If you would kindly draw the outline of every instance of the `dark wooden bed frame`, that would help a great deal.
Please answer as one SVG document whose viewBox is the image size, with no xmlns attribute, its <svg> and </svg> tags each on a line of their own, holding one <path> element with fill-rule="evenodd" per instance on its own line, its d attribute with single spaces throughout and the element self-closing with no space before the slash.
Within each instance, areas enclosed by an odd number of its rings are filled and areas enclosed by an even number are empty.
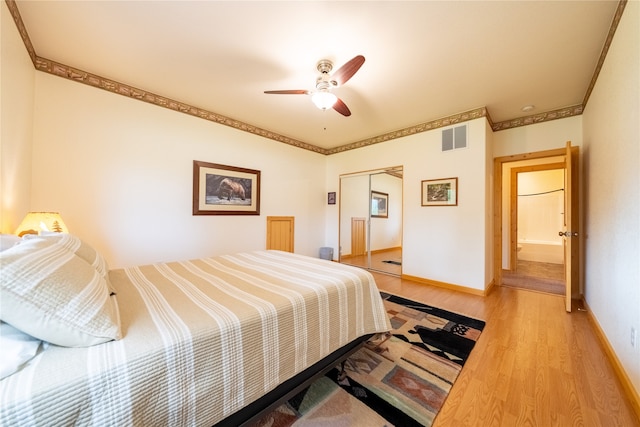
<svg viewBox="0 0 640 427">
<path fill-rule="evenodd" d="M 335 351 L 310 367 L 283 383 L 267 394 L 258 399 L 242 409 L 217 423 L 213 427 L 233 427 L 246 426 L 254 422 L 267 413 L 273 410 L 303 390 L 318 378 L 347 359 L 351 355 L 362 347 L 374 334 L 370 334 L 358 338 L 345 346 Z"/>
</svg>

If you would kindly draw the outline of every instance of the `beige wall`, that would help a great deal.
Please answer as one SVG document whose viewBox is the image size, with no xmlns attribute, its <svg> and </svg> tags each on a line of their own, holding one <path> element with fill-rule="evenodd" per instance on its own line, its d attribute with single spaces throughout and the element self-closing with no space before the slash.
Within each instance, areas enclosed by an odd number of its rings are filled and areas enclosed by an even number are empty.
<svg viewBox="0 0 640 427">
<path fill-rule="evenodd" d="M 31 210 L 59 210 L 71 232 L 86 240 L 104 254 L 112 267 L 207 256 L 238 251 L 264 249 L 266 244 L 266 215 L 295 216 L 295 248 L 298 253 L 316 256 L 324 241 L 324 230 L 316 224 L 323 224 L 326 196 L 324 179 L 325 156 L 262 138 L 224 126 L 100 90 L 47 74 L 38 72 L 36 76 Z M 259 216 L 192 216 L 192 182 L 193 160 L 197 160 L 252 169 L 261 170 L 261 210 Z"/>
<path fill-rule="evenodd" d="M 490 172 L 486 166 L 492 163 L 487 157 L 491 151 L 486 145 L 486 120 L 482 118 L 467 122 L 468 148 L 446 152 L 441 151 L 441 129 L 426 132 L 363 148 L 329 156 L 327 160 L 327 186 L 332 192 L 339 187 L 339 175 L 400 165 L 404 167 L 403 190 L 403 274 L 480 290 L 484 290 L 492 278 L 490 252 L 486 251 L 487 239 L 491 237 L 490 224 L 486 217 L 491 218 L 491 204 L 486 201 Z M 459 194 L 458 207 L 421 207 L 421 180 L 458 177 Z M 327 223 L 327 246 L 338 248 L 338 232 L 339 210 L 328 208 Z"/>
<path fill-rule="evenodd" d="M 535 152 L 556 149 L 560 148 L 564 149 L 567 141 L 571 141 L 572 145 L 577 146 L 582 146 L 582 116 L 575 116 L 567 118 L 495 132 L 493 137 L 494 145 L 494 149 L 493 153 L 494 157 L 502 157 L 517 154 Z"/>
<path fill-rule="evenodd" d="M 631 347 L 631 327 L 635 329 L 640 337 L 640 98 L 640 4 L 637 0 L 628 2 L 596 85 L 583 115 L 584 134 L 583 164 L 585 171 L 585 215 L 586 223 L 583 235 L 586 241 L 585 284 L 585 298 L 594 316 L 602 328 L 635 387 L 636 393 L 640 393 L 640 339 L 636 338 L 636 348 Z"/>
<path fill-rule="evenodd" d="M 31 152 L 35 69 L 21 39 L 5 2 L 1 2 L 0 8 L 1 30 L 0 91 L 0 115 L 1 119 L 0 134 L 0 233 L 13 233 L 30 207 L 31 181 Z"/>
</svg>

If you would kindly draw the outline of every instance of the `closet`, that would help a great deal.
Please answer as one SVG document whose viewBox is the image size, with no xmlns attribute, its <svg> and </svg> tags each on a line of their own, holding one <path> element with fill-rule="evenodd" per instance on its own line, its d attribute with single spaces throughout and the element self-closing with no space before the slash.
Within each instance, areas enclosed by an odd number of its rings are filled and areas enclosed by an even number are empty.
<svg viewBox="0 0 640 427">
<path fill-rule="evenodd" d="M 403 170 L 402 165 L 375 170 L 342 175 L 340 179 L 340 235 L 339 262 L 389 274 L 400 275 L 402 270 L 402 204 Z"/>
</svg>

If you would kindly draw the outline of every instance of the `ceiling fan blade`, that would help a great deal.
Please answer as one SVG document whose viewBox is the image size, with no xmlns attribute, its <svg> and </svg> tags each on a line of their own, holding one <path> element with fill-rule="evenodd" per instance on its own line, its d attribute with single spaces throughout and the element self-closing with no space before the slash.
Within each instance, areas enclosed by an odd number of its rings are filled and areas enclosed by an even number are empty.
<svg viewBox="0 0 640 427">
<path fill-rule="evenodd" d="M 351 113 L 349 109 L 345 103 L 340 99 L 338 98 L 332 108 L 339 113 L 347 117 L 351 115 Z"/>
<path fill-rule="evenodd" d="M 276 90 L 272 91 L 264 91 L 265 94 L 310 94 L 310 91 L 306 90 Z"/>
<path fill-rule="evenodd" d="M 332 76 L 332 80 L 334 80 L 339 84 L 337 85 L 342 85 L 348 81 L 359 69 L 363 64 L 365 60 L 364 56 L 358 55 L 346 63 L 335 72 Z"/>
</svg>

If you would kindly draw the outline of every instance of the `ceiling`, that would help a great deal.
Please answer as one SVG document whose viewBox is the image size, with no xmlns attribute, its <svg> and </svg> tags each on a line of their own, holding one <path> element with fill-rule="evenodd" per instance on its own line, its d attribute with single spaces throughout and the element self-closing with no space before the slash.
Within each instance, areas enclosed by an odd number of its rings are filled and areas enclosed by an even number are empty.
<svg viewBox="0 0 640 427">
<path fill-rule="evenodd" d="M 569 107 L 579 113 L 594 78 L 619 2 L 615 1 L 274 1 L 16 1 L 16 4 L 37 59 L 67 66 L 65 77 L 72 78 L 89 74 L 124 86 L 124 90 L 155 94 L 162 100 L 175 101 L 211 119 L 278 140 L 329 154 L 338 147 L 380 141 L 380 136 L 472 110 L 486 114 L 497 129 L 522 117 L 544 120 L 547 113 Z M 358 54 L 367 60 L 349 81 L 332 91 L 347 104 L 353 115 L 345 117 L 333 110 L 321 111 L 313 105 L 308 95 L 266 95 L 264 90 L 314 89 L 319 59 L 332 60 L 335 70 Z M 522 112 L 524 105 L 535 105 L 534 110 Z M 50 64 L 37 67 L 55 73 Z"/>
</svg>

